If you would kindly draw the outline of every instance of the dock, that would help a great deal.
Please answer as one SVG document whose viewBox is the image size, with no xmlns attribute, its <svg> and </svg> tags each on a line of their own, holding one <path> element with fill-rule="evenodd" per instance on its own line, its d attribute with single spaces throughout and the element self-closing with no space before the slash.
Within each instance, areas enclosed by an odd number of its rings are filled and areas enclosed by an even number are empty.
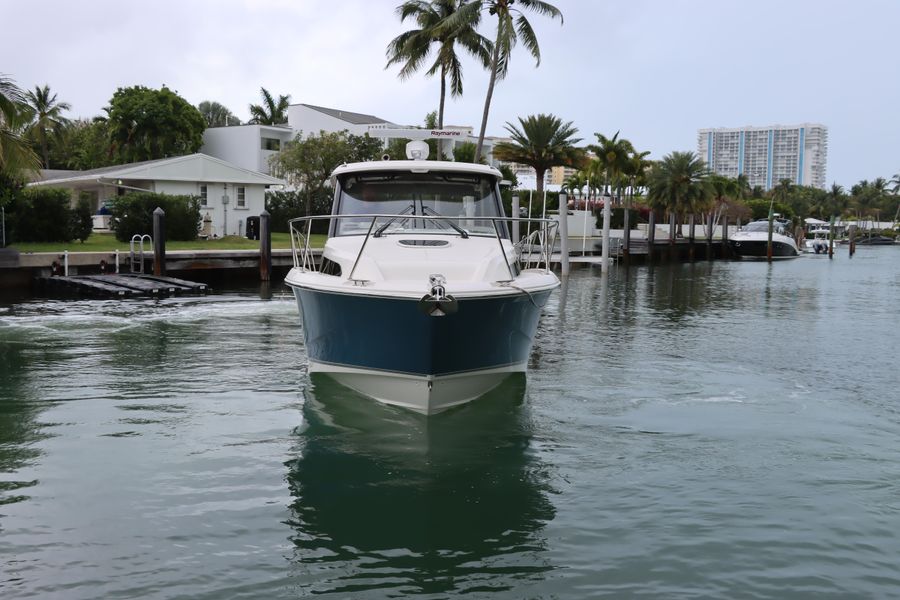
<svg viewBox="0 0 900 600">
<path fill-rule="evenodd" d="M 210 290 L 206 284 L 170 277 L 139 274 L 101 274 L 94 275 L 58 276 L 42 277 L 38 279 L 38 286 L 48 292 L 97 298 L 118 298 L 186 296 L 206 295 Z"/>
</svg>

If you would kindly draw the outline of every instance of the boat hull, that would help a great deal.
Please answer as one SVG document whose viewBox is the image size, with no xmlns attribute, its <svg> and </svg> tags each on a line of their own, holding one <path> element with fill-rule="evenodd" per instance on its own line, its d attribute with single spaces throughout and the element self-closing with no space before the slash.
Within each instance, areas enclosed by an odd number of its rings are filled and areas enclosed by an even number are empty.
<svg viewBox="0 0 900 600">
<path fill-rule="evenodd" d="M 444 316 L 429 316 L 420 310 L 418 299 L 374 296 L 363 293 L 340 293 L 292 286 L 300 310 L 311 372 L 328 373 L 338 382 L 376 400 L 430 414 L 473 400 L 502 382 L 510 373 L 525 371 L 541 311 L 552 290 L 458 299 L 458 311 Z"/>
<path fill-rule="evenodd" d="M 729 243 L 734 253 L 741 258 L 764 259 L 768 256 L 767 252 L 768 240 L 731 239 Z M 773 240 L 772 247 L 772 252 L 773 258 L 793 258 L 799 255 L 797 248 L 793 243 L 789 243 L 776 240 Z"/>
</svg>

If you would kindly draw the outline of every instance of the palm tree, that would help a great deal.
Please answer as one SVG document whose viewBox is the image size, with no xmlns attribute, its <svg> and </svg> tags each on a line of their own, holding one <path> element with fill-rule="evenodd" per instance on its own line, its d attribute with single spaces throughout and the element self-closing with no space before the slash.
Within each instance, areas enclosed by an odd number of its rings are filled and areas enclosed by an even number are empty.
<svg viewBox="0 0 900 600">
<path fill-rule="evenodd" d="M 558 18 L 562 25 L 563 19 L 561 11 L 551 4 L 542 0 L 477 0 L 476 5 L 487 10 L 490 15 L 496 17 L 497 26 L 490 64 L 490 75 L 476 151 L 476 159 L 481 157 L 487 123 L 494 87 L 497 79 L 502 79 L 507 74 L 512 51 L 518 42 L 520 35 L 523 44 L 536 61 L 536 66 L 540 65 L 540 51 L 536 34 L 522 10 L 513 7 L 517 2 L 519 7 L 553 18 Z M 447 21 L 452 24 L 453 19 Z"/>
<path fill-rule="evenodd" d="M 49 138 L 59 138 L 69 124 L 69 120 L 61 115 L 62 111 L 70 110 L 71 106 L 66 102 L 57 101 L 57 93 L 51 94 L 48 84 L 41 87 L 37 85 L 33 91 L 28 91 L 25 96 L 27 105 L 32 114 L 32 120 L 28 127 L 28 134 L 37 142 L 41 149 L 44 168 L 49 168 Z"/>
<path fill-rule="evenodd" d="M 708 172 L 705 164 L 694 152 L 680 152 L 676 151 L 664 157 L 650 172 L 648 199 L 652 208 L 661 208 L 677 215 L 697 214 L 705 212 L 711 208 L 715 193 L 708 181 Z"/>
<path fill-rule="evenodd" d="M 253 104 L 249 105 L 249 110 L 251 117 L 249 123 L 254 124 L 273 125 L 282 124 L 287 122 L 287 111 L 290 100 L 290 95 L 280 95 L 276 103 L 272 95 L 262 86 L 260 89 L 263 101 L 262 105 Z"/>
<path fill-rule="evenodd" d="M 225 106 L 215 101 L 202 101 L 197 106 L 197 108 L 205 120 L 207 127 L 219 127 L 241 125 L 241 121 Z"/>
<path fill-rule="evenodd" d="M 447 81 L 449 77 L 451 96 L 457 97 L 463 94 L 462 64 L 455 50 L 458 44 L 487 67 L 490 63 L 492 46 L 491 42 L 475 30 L 481 19 L 480 6 L 467 0 L 409 0 L 396 8 L 402 22 L 409 18 L 414 20 L 419 27 L 400 34 L 389 43 L 386 52 L 388 60 L 385 68 L 398 64 L 402 64 L 399 74 L 400 80 L 405 80 L 422 67 L 430 57 L 432 49 L 436 49 L 434 61 L 426 72 L 426 76 L 440 75 L 440 98 L 437 119 L 437 129 L 443 128 L 444 122 Z M 444 26 L 452 18 L 453 26 Z"/>
<path fill-rule="evenodd" d="M 40 168 L 40 160 L 23 137 L 23 132 L 27 124 L 30 114 L 25 105 L 25 96 L 12 80 L 7 78 L 0 74 L 0 173 L 15 175 L 24 170 L 35 171 Z"/>
<path fill-rule="evenodd" d="M 619 131 L 612 138 L 608 138 L 602 134 L 596 133 L 598 144 L 587 147 L 596 154 L 596 158 L 606 175 L 606 193 L 612 199 L 612 189 L 611 184 L 617 182 L 623 174 L 627 172 L 632 157 L 635 153 L 633 145 L 626 138 L 618 139 Z"/>
<path fill-rule="evenodd" d="M 823 218 L 842 215 L 848 204 L 848 199 L 842 186 L 834 182 L 831 187 L 827 192 L 823 206 L 824 212 L 820 212 L 820 217 Z"/>
<path fill-rule="evenodd" d="M 892 193 L 896 195 L 900 193 L 900 173 L 896 173 L 898 174 L 894 174 L 889 183 L 893 185 L 892 189 Z"/>
<path fill-rule="evenodd" d="M 539 114 L 529 116 L 524 119 L 519 117 L 520 128 L 510 123 L 506 123 L 506 128 L 514 142 L 501 142 L 494 147 L 494 157 L 499 160 L 527 164 L 536 170 L 536 192 L 539 198 L 543 193 L 545 171 L 554 166 L 575 164 L 582 152 L 573 145 L 582 140 L 572 137 L 578 132 L 571 122 L 563 123 L 560 118 L 553 115 Z"/>
</svg>

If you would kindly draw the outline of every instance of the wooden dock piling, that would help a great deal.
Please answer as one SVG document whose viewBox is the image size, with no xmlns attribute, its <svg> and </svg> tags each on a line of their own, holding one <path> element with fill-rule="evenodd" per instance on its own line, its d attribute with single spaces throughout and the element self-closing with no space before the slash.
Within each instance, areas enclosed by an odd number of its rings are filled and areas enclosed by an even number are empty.
<svg viewBox="0 0 900 600">
<path fill-rule="evenodd" d="M 272 268 L 271 245 L 270 213 L 264 210 L 260 215 L 260 265 L 260 281 L 269 281 Z"/>
<path fill-rule="evenodd" d="M 161 207 L 157 207 L 153 212 L 153 234 L 154 264 L 153 271 L 155 276 L 166 276 L 165 239 L 165 212 Z"/>
</svg>

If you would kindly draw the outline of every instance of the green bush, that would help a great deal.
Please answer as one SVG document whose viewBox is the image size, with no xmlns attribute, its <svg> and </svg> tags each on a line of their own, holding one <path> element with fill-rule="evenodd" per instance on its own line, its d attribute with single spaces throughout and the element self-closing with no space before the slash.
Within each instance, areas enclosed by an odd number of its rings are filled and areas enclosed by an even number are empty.
<svg viewBox="0 0 900 600">
<path fill-rule="evenodd" d="M 87 198 L 80 198 L 75 209 L 72 212 L 70 220 L 70 232 L 72 239 L 76 239 L 82 242 L 86 241 L 92 232 L 93 226 L 92 209 L 90 200 Z"/>
<path fill-rule="evenodd" d="M 275 191 L 266 193 L 266 209 L 270 214 L 270 223 L 273 232 L 289 232 L 288 220 L 306 215 L 306 195 L 296 191 Z M 327 187 L 314 194 L 312 201 L 312 215 L 330 215 L 333 195 L 331 187 Z M 313 233 L 326 233 L 328 228 L 328 221 L 324 219 L 313 220 Z"/>
<path fill-rule="evenodd" d="M 7 243 L 26 242 L 70 242 L 73 238 L 71 225 L 74 211 L 70 207 L 70 194 L 68 190 L 39 187 L 37 188 L 26 188 L 14 196 L 7 206 Z"/>
<path fill-rule="evenodd" d="M 182 241 L 191 241 L 197 239 L 201 218 L 199 198 L 185 195 L 171 195 L 148 192 L 132 192 L 113 199 L 111 209 L 111 227 L 117 239 L 123 242 L 129 242 L 134 235 L 153 235 L 153 212 L 157 207 L 162 208 L 165 213 L 165 230 L 167 240 Z"/>
</svg>

